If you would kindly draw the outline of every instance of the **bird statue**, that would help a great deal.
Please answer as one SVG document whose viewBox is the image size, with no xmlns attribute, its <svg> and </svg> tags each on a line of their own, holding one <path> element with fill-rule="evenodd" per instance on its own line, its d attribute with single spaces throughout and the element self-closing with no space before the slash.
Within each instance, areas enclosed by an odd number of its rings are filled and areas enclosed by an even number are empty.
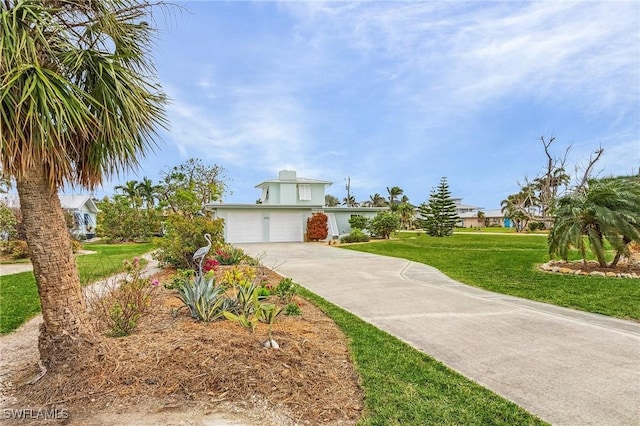
<svg viewBox="0 0 640 426">
<path fill-rule="evenodd" d="M 206 246 L 200 248 L 193 254 L 192 259 L 194 263 L 198 262 L 200 276 L 203 276 L 202 265 L 204 260 L 211 248 L 212 243 L 210 234 L 206 233 L 204 236 L 208 243 Z"/>
</svg>

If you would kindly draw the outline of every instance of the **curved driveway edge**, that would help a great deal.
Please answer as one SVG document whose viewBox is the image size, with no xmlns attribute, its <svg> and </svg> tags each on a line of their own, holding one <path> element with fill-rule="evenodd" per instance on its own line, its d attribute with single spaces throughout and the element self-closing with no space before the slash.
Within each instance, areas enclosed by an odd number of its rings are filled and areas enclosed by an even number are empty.
<svg viewBox="0 0 640 426">
<path fill-rule="evenodd" d="M 239 244 L 249 255 L 261 257 L 263 264 L 292 279 L 317 294 L 441 361 L 451 368 L 523 407 L 544 420 L 556 425 L 638 425 L 640 417 L 640 324 L 599 315 L 581 312 L 495 293 L 464 285 L 449 278 L 434 268 L 410 261 L 341 249 L 318 243 L 265 243 L 259 244 Z"/>
</svg>

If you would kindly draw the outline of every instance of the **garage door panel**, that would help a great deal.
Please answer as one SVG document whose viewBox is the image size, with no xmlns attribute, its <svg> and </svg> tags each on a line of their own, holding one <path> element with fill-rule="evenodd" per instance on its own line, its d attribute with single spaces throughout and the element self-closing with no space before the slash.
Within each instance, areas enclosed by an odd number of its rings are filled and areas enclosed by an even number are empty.
<svg viewBox="0 0 640 426">
<path fill-rule="evenodd" d="M 269 227 L 269 241 L 274 242 L 299 242 L 303 241 L 303 213 L 297 212 L 273 212 L 270 214 Z"/>
<path fill-rule="evenodd" d="M 230 212 L 225 220 L 226 236 L 227 243 L 240 243 L 263 242 L 263 212 Z"/>
</svg>

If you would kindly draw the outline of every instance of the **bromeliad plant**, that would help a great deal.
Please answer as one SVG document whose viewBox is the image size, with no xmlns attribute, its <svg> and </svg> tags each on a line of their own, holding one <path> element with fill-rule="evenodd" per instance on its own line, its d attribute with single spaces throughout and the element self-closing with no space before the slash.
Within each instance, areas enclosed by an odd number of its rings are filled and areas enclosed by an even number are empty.
<svg viewBox="0 0 640 426">
<path fill-rule="evenodd" d="M 240 263 L 246 256 L 242 249 L 233 246 L 229 244 L 223 244 L 218 247 L 215 252 L 213 256 L 220 265 L 236 265 Z"/>
</svg>

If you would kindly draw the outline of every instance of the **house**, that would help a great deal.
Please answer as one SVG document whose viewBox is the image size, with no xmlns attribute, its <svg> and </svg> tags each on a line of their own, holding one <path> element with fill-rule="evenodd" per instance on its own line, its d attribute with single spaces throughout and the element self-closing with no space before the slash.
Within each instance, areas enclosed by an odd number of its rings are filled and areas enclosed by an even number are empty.
<svg viewBox="0 0 640 426">
<path fill-rule="evenodd" d="M 95 203 L 90 195 L 59 195 L 60 202 L 63 210 L 72 214 L 74 222 L 74 226 L 71 231 L 75 236 L 91 234 L 95 232 L 97 221 L 97 214 L 99 211 Z M 20 203 L 18 194 L 3 194 L 0 198 L 0 202 L 2 202 L 10 208 L 20 208 Z"/>
<path fill-rule="evenodd" d="M 337 238 L 351 231 L 348 221 L 352 215 L 360 215 L 373 218 L 377 213 L 388 209 L 388 207 L 379 208 L 367 207 L 325 207 L 325 189 L 333 183 L 329 181 L 298 177 L 296 171 L 282 169 L 276 178 L 264 181 L 254 187 L 262 192 L 257 204 L 221 204 L 213 203 L 208 206 L 215 216 L 224 220 L 224 238 L 227 243 L 274 242 L 299 242 L 304 241 L 306 229 L 306 221 L 314 213 L 323 211 L 329 218 L 329 238 Z"/>
<path fill-rule="evenodd" d="M 511 223 L 509 219 L 504 217 L 503 212 L 499 209 L 495 209 L 491 210 L 479 210 L 461 213 L 459 216 L 462 222 L 461 226 L 466 228 L 479 227 L 511 227 Z M 480 211 L 484 213 L 484 219 L 479 218 L 478 214 Z"/>
<path fill-rule="evenodd" d="M 97 215 L 99 211 L 93 199 L 90 195 L 60 195 L 59 197 L 63 210 L 72 213 L 74 221 L 74 226 L 71 233 L 77 236 L 83 235 L 92 238 L 95 234 L 97 223 Z"/>
</svg>

